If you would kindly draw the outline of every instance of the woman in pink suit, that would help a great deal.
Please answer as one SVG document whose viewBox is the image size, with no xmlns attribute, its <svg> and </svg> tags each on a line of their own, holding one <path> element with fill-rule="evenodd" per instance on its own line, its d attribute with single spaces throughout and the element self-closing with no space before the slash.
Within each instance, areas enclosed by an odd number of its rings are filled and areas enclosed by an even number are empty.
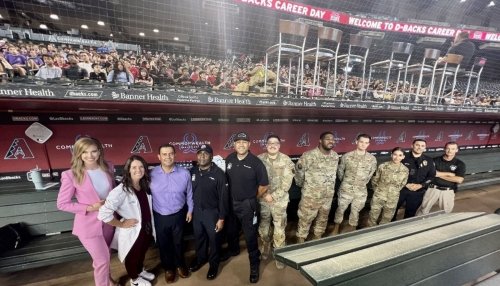
<svg viewBox="0 0 500 286">
<path fill-rule="evenodd" d="M 82 244 L 89 253 L 93 260 L 95 286 L 105 286 L 114 285 L 114 283 L 110 278 L 110 250 L 109 246 L 113 237 L 114 228 L 111 226 L 98 220 L 97 217 L 99 209 L 103 204 L 108 194 L 114 188 L 113 177 L 113 166 L 104 161 L 104 152 L 101 143 L 96 139 L 88 137 L 82 137 L 75 142 L 71 162 L 71 169 L 63 172 L 61 175 L 61 186 L 57 200 L 57 206 L 59 210 L 70 212 L 75 214 L 74 224 L 72 233 L 78 237 Z M 76 202 L 72 201 L 73 196 L 76 198 Z"/>
</svg>

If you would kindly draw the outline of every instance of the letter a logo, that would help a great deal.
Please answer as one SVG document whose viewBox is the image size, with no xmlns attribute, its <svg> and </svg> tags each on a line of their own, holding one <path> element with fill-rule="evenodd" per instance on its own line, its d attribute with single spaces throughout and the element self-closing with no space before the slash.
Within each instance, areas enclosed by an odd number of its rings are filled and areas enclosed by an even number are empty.
<svg viewBox="0 0 500 286">
<path fill-rule="evenodd" d="M 406 141 L 406 131 L 403 131 L 399 136 L 396 142 L 397 143 L 405 143 Z"/>
<path fill-rule="evenodd" d="M 9 148 L 5 156 L 4 155 L 4 159 L 8 160 L 13 159 L 31 159 L 35 158 L 27 143 L 24 138 L 15 138 Z"/>
<path fill-rule="evenodd" d="M 229 150 L 233 149 L 234 141 L 234 139 L 237 134 L 235 133 L 233 133 L 227 141 L 226 144 L 225 144 L 223 149 L 225 150 Z"/>
<path fill-rule="evenodd" d="M 474 131 L 472 130 L 471 132 L 470 130 L 466 138 L 464 139 L 467 141 L 469 141 L 473 139 Z"/>
<path fill-rule="evenodd" d="M 304 133 L 298 141 L 297 143 L 297 147 L 305 147 L 310 146 L 309 133 Z"/>
<path fill-rule="evenodd" d="M 444 132 L 442 131 L 440 131 L 435 139 L 436 142 L 440 142 L 443 141 L 444 136 Z"/>
<path fill-rule="evenodd" d="M 137 140 L 131 151 L 131 153 L 135 154 L 146 153 L 152 153 L 152 150 L 150 142 L 148 138 L 148 136 L 140 136 Z"/>
</svg>

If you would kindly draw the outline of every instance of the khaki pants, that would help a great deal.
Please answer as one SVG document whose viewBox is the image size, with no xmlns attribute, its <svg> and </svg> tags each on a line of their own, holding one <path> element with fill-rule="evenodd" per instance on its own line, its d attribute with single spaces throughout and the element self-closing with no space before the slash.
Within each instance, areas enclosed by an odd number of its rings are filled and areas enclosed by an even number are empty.
<svg viewBox="0 0 500 286">
<path fill-rule="evenodd" d="M 439 208 L 443 210 L 447 213 L 451 212 L 454 206 L 454 202 L 455 194 L 453 190 L 441 190 L 434 188 L 429 187 L 426 192 L 423 199 L 422 203 L 418 211 L 417 210 L 417 215 L 423 215 L 428 214 L 435 203 L 438 202 L 439 204 Z"/>
</svg>

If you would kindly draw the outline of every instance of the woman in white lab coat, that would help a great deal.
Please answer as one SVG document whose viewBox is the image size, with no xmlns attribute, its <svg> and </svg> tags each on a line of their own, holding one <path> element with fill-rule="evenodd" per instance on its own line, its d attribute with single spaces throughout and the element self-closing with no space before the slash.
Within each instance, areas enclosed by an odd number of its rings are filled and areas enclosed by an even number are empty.
<svg viewBox="0 0 500 286">
<path fill-rule="evenodd" d="M 111 247 L 117 249 L 120 261 L 124 262 L 128 275 L 131 279 L 131 285 L 138 286 L 151 286 L 150 281 L 154 279 L 155 275 L 143 269 L 143 264 L 146 252 L 155 236 L 152 209 L 151 194 L 149 185 L 150 181 L 147 164 L 143 158 L 133 154 L 126 162 L 124 168 L 122 183 L 112 190 L 109 194 L 104 204 L 99 210 L 98 219 L 116 227 L 116 229 Z M 116 219 L 115 213 L 121 217 L 121 220 Z"/>
</svg>

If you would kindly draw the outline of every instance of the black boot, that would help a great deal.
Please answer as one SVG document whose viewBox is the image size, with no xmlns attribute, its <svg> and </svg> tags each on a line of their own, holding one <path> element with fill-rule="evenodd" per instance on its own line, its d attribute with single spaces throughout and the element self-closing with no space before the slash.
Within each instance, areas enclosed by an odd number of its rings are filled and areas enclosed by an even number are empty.
<svg viewBox="0 0 500 286">
<path fill-rule="evenodd" d="M 259 265 L 252 265 L 250 268 L 250 278 L 249 276 L 250 283 L 257 283 L 259 279 Z"/>
</svg>

